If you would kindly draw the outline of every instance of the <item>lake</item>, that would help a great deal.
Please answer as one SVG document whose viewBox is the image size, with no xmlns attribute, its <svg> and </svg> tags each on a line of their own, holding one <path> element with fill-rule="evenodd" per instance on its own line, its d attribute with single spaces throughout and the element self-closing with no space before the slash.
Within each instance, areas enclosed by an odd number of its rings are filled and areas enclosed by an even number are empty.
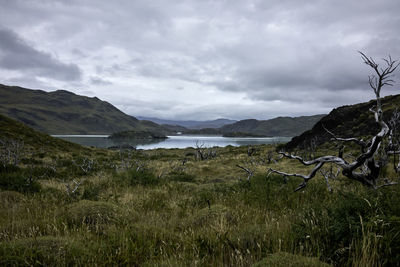
<svg viewBox="0 0 400 267">
<path fill-rule="evenodd" d="M 158 139 L 150 140 L 140 140 L 136 139 L 119 141 L 115 141 L 107 138 L 109 135 L 52 135 L 53 137 L 57 137 L 65 140 L 83 145 L 102 148 L 106 148 L 123 144 L 128 144 L 137 148 L 138 149 L 142 149 L 173 148 L 179 148 L 196 147 L 196 144 L 205 146 L 206 147 L 214 147 L 212 146 L 224 147 L 229 145 L 234 146 L 251 145 L 284 143 L 290 141 L 291 137 L 267 137 L 263 138 L 243 137 L 233 137 L 211 136 L 182 135 L 176 136 L 168 136 L 168 139 L 156 140 Z"/>
</svg>

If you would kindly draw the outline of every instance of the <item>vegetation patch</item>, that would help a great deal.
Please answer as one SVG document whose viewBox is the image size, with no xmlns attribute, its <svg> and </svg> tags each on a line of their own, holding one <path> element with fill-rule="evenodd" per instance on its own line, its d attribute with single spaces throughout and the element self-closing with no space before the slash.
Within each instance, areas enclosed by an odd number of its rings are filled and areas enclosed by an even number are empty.
<svg viewBox="0 0 400 267">
<path fill-rule="evenodd" d="M 93 258 L 94 254 L 91 254 L 88 248 L 88 244 L 66 238 L 49 236 L 44 237 L 21 239 L 10 242 L 0 242 L 0 265 L 5 266 L 69 266 L 90 263 L 89 259 Z"/>
<path fill-rule="evenodd" d="M 131 169 L 117 175 L 120 181 L 127 185 L 132 186 L 142 185 L 145 186 L 152 186 L 156 185 L 160 183 L 160 179 L 155 176 L 151 171 L 147 170 L 141 170 Z"/>
<path fill-rule="evenodd" d="M 82 224 L 86 225 L 93 226 L 100 224 L 111 224 L 117 222 L 121 215 L 117 206 L 109 202 L 93 201 L 86 200 L 82 200 L 78 202 L 71 205 L 67 207 L 65 217 L 66 215 L 67 222 L 71 225 L 78 225 L 78 226 Z"/>
<path fill-rule="evenodd" d="M 32 193 L 40 191 L 41 188 L 39 183 L 37 182 L 29 171 L 18 167 L 13 165 L 9 165 L 3 166 L 0 165 L 0 188 L 4 190 L 10 190 L 27 193 Z"/>
<path fill-rule="evenodd" d="M 300 255 L 296 255 L 284 252 L 279 252 L 270 255 L 264 259 L 257 263 L 252 266 L 255 267 L 267 267 L 271 266 L 278 267 L 328 267 L 332 265 L 330 265 L 320 261 L 318 258 L 311 257 L 307 257 Z"/>
<path fill-rule="evenodd" d="M 25 198 L 26 197 L 22 194 L 18 192 L 14 191 L 0 191 L 0 204 L 4 206 L 12 205 L 16 203 L 18 203 L 24 200 Z"/>
</svg>

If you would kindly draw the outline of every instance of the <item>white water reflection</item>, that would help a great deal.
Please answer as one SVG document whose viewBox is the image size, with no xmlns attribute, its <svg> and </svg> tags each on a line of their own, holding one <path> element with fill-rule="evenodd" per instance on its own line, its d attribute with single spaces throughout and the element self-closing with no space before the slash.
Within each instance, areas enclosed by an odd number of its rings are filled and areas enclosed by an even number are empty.
<svg viewBox="0 0 400 267">
<path fill-rule="evenodd" d="M 107 135 L 52 135 L 55 137 L 61 138 L 65 140 L 77 143 L 82 145 L 106 148 L 114 146 L 118 146 L 124 144 L 128 144 L 137 148 L 138 149 L 142 149 L 173 148 L 179 148 L 196 147 L 196 144 L 205 146 L 206 147 L 211 147 L 215 146 L 220 147 L 224 147 L 230 145 L 235 146 L 248 145 L 269 144 L 284 143 L 290 141 L 291 137 L 267 137 L 263 138 L 243 137 L 233 137 L 211 136 L 182 135 L 176 136 L 170 136 L 166 139 L 138 140 L 139 139 L 121 140 L 118 141 L 109 139 Z"/>
</svg>

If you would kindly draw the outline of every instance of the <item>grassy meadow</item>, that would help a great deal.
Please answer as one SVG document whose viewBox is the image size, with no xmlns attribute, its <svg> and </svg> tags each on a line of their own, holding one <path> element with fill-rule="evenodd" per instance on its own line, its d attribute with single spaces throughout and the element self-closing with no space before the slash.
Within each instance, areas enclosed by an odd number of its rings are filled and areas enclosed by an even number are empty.
<svg viewBox="0 0 400 267">
<path fill-rule="evenodd" d="M 143 151 L 117 151 L 83 148 L 63 142 L 57 148 L 25 145 L 18 164 L 7 163 L 0 166 L 0 265 L 100 265 L 163 266 L 398 266 L 400 259 L 400 188 L 396 186 L 373 190 L 340 177 L 331 180 L 333 192 L 329 192 L 324 179 L 320 175 L 311 181 L 303 191 L 293 193 L 301 180 L 291 178 L 285 181 L 281 175 L 266 175 L 269 167 L 290 172 L 307 172 L 297 162 L 281 159 L 274 153 L 276 146 L 236 147 L 214 148 L 213 158 L 199 160 L 194 149 L 163 149 Z M 249 169 L 254 173 L 248 181 L 248 173 L 235 165 Z"/>
</svg>

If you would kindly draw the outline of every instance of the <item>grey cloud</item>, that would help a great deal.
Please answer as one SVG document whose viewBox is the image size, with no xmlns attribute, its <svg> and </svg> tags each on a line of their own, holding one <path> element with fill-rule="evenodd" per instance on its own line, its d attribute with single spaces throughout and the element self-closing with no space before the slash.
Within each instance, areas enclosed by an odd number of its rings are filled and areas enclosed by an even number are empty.
<svg viewBox="0 0 400 267">
<path fill-rule="evenodd" d="M 47 53 L 35 49 L 20 38 L 13 31 L 5 29 L 0 29 L 0 67 L 7 69 L 27 71 L 37 76 L 42 76 L 54 79 L 66 81 L 77 80 L 81 79 L 81 73 L 79 68 L 74 64 L 68 64 L 64 63 Z"/>
<path fill-rule="evenodd" d="M 105 80 L 99 77 L 91 77 L 90 81 L 92 85 L 100 85 L 98 86 L 112 85 L 112 82 Z"/>
<path fill-rule="evenodd" d="M 32 83 L 40 75 L 64 80 L 75 77 L 81 88 L 89 88 L 99 97 L 118 104 L 122 95 L 127 104 L 119 105 L 123 110 L 134 115 L 149 115 L 176 118 L 210 118 L 215 115 L 233 118 L 268 117 L 275 115 L 299 115 L 326 112 L 331 108 L 344 104 L 356 103 L 374 97 L 367 83 L 368 67 L 363 64 L 356 51 L 360 50 L 378 59 L 390 54 L 395 58 L 400 58 L 400 16 L 400 0 L 365 0 L 361 2 L 344 0 L 326 1 L 270 0 L 222 1 L 206 0 L 136 1 L 124 0 L 118 1 L 78 0 L 63 1 L 45 0 L 37 2 L 1 0 L 0 23 L 20 36 L 39 44 L 43 41 L 44 51 L 53 51 L 77 65 L 67 65 L 50 54 L 39 51 L 11 32 L 0 34 L 0 67 L 34 76 Z M 192 88 L 204 89 L 204 97 L 197 100 L 203 105 L 189 106 Z M 235 97 L 242 97 L 247 101 L 246 105 L 233 106 L 228 103 Z M 171 88 L 183 88 L 178 99 L 171 99 Z M 226 95 L 219 104 L 210 104 L 216 95 Z M 385 94 L 396 93 L 395 89 L 385 88 Z M 115 96 L 108 96 L 109 91 L 115 92 Z"/>
<path fill-rule="evenodd" d="M 81 58 L 87 57 L 87 55 L 79 49 L 78 48 L 74 48 L 71 50 L 72 54 L 73 54 Z"/>
</svg>

